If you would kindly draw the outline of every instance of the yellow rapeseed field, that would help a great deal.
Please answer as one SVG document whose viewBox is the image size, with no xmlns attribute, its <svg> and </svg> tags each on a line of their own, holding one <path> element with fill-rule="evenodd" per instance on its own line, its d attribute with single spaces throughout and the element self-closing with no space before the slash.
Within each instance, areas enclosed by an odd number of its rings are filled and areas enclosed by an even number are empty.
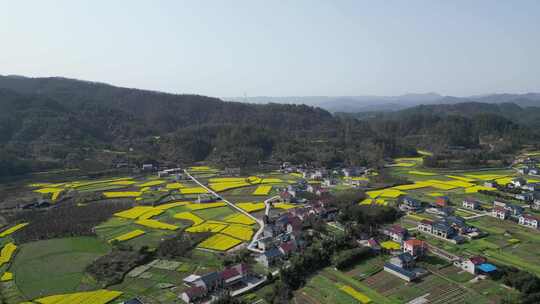
<svg viewBox="0 0 540 304">
<path fill-rule="evenodd" d="M 180 183 L 176 182 L 177 183 L 170 183 L 166 185 L 166 188 L 169 189 L 176 189 L 185 188 L 185 185 L 184 185 Z"/>
<path fill-rule="evenodd" d="M 185 231 L 194 233 L 207 232 L 212 232 L 214 233 L 219 232 L 227 227 L 227 224 L 223 223 L 216 222 L 210 221 L 208 221 L 201 224 L 187 228 Z"/>
<path fill-rule="evenodd" d="M 272 186 L 258 186 L 256 190 L 253 193 L 253 195 L 258 195 L 256 196 L 263 195 L 268 195 L 272 188 Z"/>
<path fill-rule="evenodd" d="M 367 304 L 372 302 L 370 298 L 362 293 L 360 292 L 359 292 L 350 286 L 346 285 L 343 286 L 339 288 L 346 293 L 363 304 Z"/>
<path fill-rule="evenodd" d="M 109 241 L 115 241 L 113 240 L 120 241 L 125 241 L 142 235 L 146 232 L 145 231 L 138 229 L 132 231 L 121 235 Z"/>
<path fill-rule="evenodd" d="M 437 175 L 436 173 L 421 171 L 408 171 L 409 174 L 419 175 L 426 176 L 432 176 Z"/>
<path fill-rule="evenodd" d="M 228 205 L 224 202 L 215 202 L 213 203 L 198 203 L 190 204 L 186 205 L 187 208 L 191 210 L 199 210 L 213 208 L 226 206 Z"/>
<path fill-rule="evenodd" d="M 0 281 L 4 282 L 9 281 L 13 279 L 13 273 L 9 272 L 4 272 L 0 278 Z"/>
<path fill-rule="evenodd" d="M 388 166 L 393 167 L 413 167 L 417 164 L 413 163 L 404 162 L 400 163 L 396 163 Z"/>
<path fill-rule="evenodd" d="M 165 210 L 166 209 L 160 209 L 152 207 L 152 209 L 138 217 L 138 219 L 145 220 L 145 219 L 149 219 L 155 216 L 162 214 Z"/>
<path fill-rule="evenodd" d="M 28 225 L 30 223 L 20 223 L 5 230 L 0 233 L 0 237 L 5 237 Z"/>
<path fill-rule="evenodd" d="M 209 179 L 209 183 L 216 183 L 233 182 L 246 182 L 248 178 L 244 177 L 223 177 L 221 178 L 211 178 Z"/>
<path fill-rule="evenodd" d="M 203 219 L 196 215 L 190 212 L 182 212 L 174 215 L 174 218 L 179 219 L 187 220 L 192 221 L 194 226 L 202 224 L 204 221 Z"/>
<path fill-rule="evenodd" d="M 177 230 L 179 227 L 169 224 L 157 221 L 157 220 L 146 219 L 143 219 L 135 221 L 135 223 L 146 227 L 158 229 L 167 230 Z"/>
<path fill-rule="evenodd" d="M 185 194 L 201 194 L 208 193 L 208 192 L 205 188 L 198 186 L 200 187 L 191 187 L 183 188 L 179 189 L 180 193 Z"/>
<path fill-rule="evenodd" d="M 125 180 L 120 180 L 122 181 L 118 181 L 110 182 L 110 185 L 126 185 L 124 186 L 132 185 L 136 183 L 135 181 Z"/>
<path fill-rule="evenodd" d="M 112 301 L 122 295 L 122 292 L 118 291 L 106 290 L 102 289 L 100 290 L 83 292 L 79 292 L 67 294 L 54 295 L 41 298 L 33 300 L 33 302 L 41 304 L 106 304 Z"/>
<path fill-rule="evenodd" d="M 160 185 L 165 183 L 165 181 L 161 180 L 153 180 L 155 181 L 150 181 L 137 185 L 137 187 L 141 188 L 146 187 L 150 187 Z"/>
<path fill-rule="evenodd" d="M 475 186 L 471 187 L 465 188 L 465 193 L 476 193 L 481 190 L 489 191 L 493 191 L 497 189 L 496 188 L 480 186 Z"/>
<path fill-rule="evenodd" d="M 496 174 L 467 174 L 464 176 L 471 178 L 485 181 L 498 179 L 503 178 L 508 176 Z"/>
<path fill-rule="evenodd" d="M 224 219 L 225 222 L 233 223 L 237 223 L 247 225 L 251 225 L 256 223 L 254 220 L 244 214 L 240 213 L 236 213 L 229 216 Z"/>
<path fill-rule="evenodd" d="M 236 204 L 236 206 L 246 211 L 247 212 L 254 212 L 256 211 L 265 209 L 265 204 L 262 202 L 244 202 Z"/>
<path fill-rule="evenodd" d="M 217 192 L 220 192 L 232 189 L 244 187 L 252 185 L 250 183 L 242 181 L 238 182 L 228 182 L 214 183 L 210 183 L 209 186 L 211 189 Z"/>
<path fill-rule="evenodd" d="M 212 171 L 216 170 L 208 166 L 193 166 L 188 168 L 189 171 L 198 172 L 205 172 Z"/>
<path fill-rule="evenodd" d="M 114 216 L 130 219 L 135 219 L 152 210 L 154 210 L 154 207 L 148 206 L 137 206 L 130 209 L 113 214 L 116 215 Z"/>
<path fill-rule="evenodd" d="M 227 235 L 219 234 L 215 234 L 209 238 L 199 244 L 198 247 L 215 250 L 221 251 L 225 251 L 240 244 L 242 241 L 239 240 Z"/>
<path fill-rule="evenodd" d="M 142 195 L 142 192 L 132 191 L 121 191 L 119 192 L 103 192 L 103 195 L 108 198 L 123 198 L 138 197 Z"/>
<path fill-rule="evenodd" d="M 445 176 L 450 178 L 459 180 L 467 182 L 474 182 L 475 180 L 476 179 L 461 176 L 451 175 L 447 175 Z"/>
<path fill-rule="evenodd" d="M 159 205 L 154 207 L 154 208 L 162 210 L 167 210 L 173 208 L 190 204 L 190 202 L 184 201 L 180 202 L 175 202 Z"/>
<path fill-rule="evenodd" d="M 401 247 L 402 246 L 398 243 L 393 241 L 385 241 L 380 244 L 382 248 L 389 250 L 399 250 Z"/>
<path fill-rule="evenodd" d="M 254 233 L 252 229 L 251 228 L 247 226 L 236 225 L 232 225 L 220 231 L 220 233 L 228 235 L 241 240 L 247 241 L 251 240 L 252 237 Z"/>
<path fill-rule="evenodd" d="M 277 203 L 273 204 L 274 209 L 275 208 L 289 210 L 287 209 L 292 209 L 296 207 L 295 205 L 284 203 Z"/>
<path fill-rule="evenodd" d="M 0 266 L 4 265 L 4 264 L 9 262 L 17 248 L 17 247 L 13 242 L 9 242 L 11 243 L 8 243 L 1 249 L 0 254 Z"/>
<path fill-rule="evenodd" d="M 260 183 L 282 183 L 283 181 L 282 179 L 276 178 L 265 178 L 261 180 Z"/>
<path fill-rule="evenodd" d="M 401 191 L 396 189 L 388 188 L 388 189 L 369 191 L 365 193 L 371 198 L 383 197 L 392 198 L 396 198 L 401 195 L 405 194 L 405 193 Z"/>
<path fill-rule="evenodd" d="M 64 189 L 60 188 L 52 187 L 47 187 L 49 188 L 44 188 L 36 190 L 33 191 L 39 193 L 44 194 L 51 194 L 51 199 L 52 201 L 56 201 Z"/>
</svg>

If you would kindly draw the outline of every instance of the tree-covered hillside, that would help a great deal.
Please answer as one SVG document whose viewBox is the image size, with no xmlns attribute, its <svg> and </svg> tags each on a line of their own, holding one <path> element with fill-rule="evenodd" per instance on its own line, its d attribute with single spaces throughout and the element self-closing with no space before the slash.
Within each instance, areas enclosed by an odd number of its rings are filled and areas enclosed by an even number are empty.
<svg viewBox="0 0 540 304">
<path fill-rule="evenodd" d="M 470 104 L 423 106 L 392 113 L 373 113 L 362 118 L 340 115 L 335 116 L 322 109 L 305 105 L 249 104 L 222 101 L 216 98 L 194 95 L 179 95 L 116 87 L 104 84 L 61 78 L 32 78 L 1 76 L 0 81 L 0 176 L 8 176 L 55 167 L 59 168 L 88 166 L 92 168 L 107 168 L 119 163 L 139 164 L 144 161 L 153 160 L 160 162 L 187 164 L 195 161 L 208 160 L 227 165 L 250 165 L 267 160 L 317 163 L 324 165 L 348 164 L 359 165 L 380 165 L 384 157 L 415 154 L 415 147 L 425 147 L 436 151 L 445 149 L 449 146 L 460 146 L 481 150 L 483 143 L 497 141 L 507 151 L 537 140 L 528 125 L 537 123 L 535 111 L 508 104 L 495 105 L 474 103 Z"/>
</svg>

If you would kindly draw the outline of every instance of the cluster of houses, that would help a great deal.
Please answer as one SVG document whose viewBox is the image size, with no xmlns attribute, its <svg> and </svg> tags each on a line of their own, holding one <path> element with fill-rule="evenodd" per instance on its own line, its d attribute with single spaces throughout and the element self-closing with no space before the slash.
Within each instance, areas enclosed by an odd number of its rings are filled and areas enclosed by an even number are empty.
<svg viewBox="0 0 540 304">
<path fill-rule="evenodd" d="M 305 180 L 311 180 L 320 181 L 322 186 L 327 188 L 336 186 L 341 182 L 341 178 L 343 178 L 343 183 L 353 187 L 363 187 L 367 186 L 368 182 L 367 178 L 362 178 L 370 171 L 365 167 L 349 167 L 331 170 L 324 168 L 312 168 L 305 166 L 293 166 L 289 163 L 283 163 L 280 170 L 285 173 L 293 173 L 300 174 Z"/>
<path fill-rule="evenodd" d="M 526 166 L 518 169 L 518 172 L 524 175 L 540 175 L 540 169 L 533 164 L 530 164 Z"/>
<path fill-rule="evenodd" d="M 400 250 L 392 250 L 391 252 L 394 256 L 387 261 L 384 265 L 384 270 L 406 281 L 413 281 L 427 274 L 427 271 L 416 266 L 416 261 L 424 256 L 428 250 L 428 246 L 425 241 L 416 239 L 409 238 L 408 231 L 399 225 L 394 225 L 382 231 L 385 234 L 393 241 L 400 244 Z M 377 241 L 371 238 L 367 243 L 373 249 L 378 250 L 380 247 Z"/>
<path fill-rule="evenodd" d="M 171 169 L 167 169 L 158 171 L 157 175 L 161 178 L 172 176 L 177 180 L 181 180 L 183 176 L 183 169 L 181 168 L 173 168 Z"/>
<path fill-rule="evenodd" d="M 524 213 L 524 208 L 518 205 L 512 204 L 498 200 L 493 201 L 493 207 L 491 213 L 493 217 L 503 220 L 512 220 L 516 221 L 520 225 L 536 229 L 540 228 L 540 218 L 534 215 L 530 214 Z"/>
<path fill-rule="evenodd" d="M 470 273 L 475 275 L 480 274 L 490 274 L 496 271 L 497 267 L 490 263 L 488 263 L 486 258 L 479 256 L 474 256 L 469 258 L 461 259 L 454 261 L 454 266 L 458 267 Z"/>
<path fill-rule="evenodd" d="M 520 189 L 522 192 L 515 194 L 515 198 L 517 199 L 531 204 L 531 207 L 535 209 L 540 209 L 540 182 L 535 182 L 529 183 L 525 178 L 521 177 L 515 179 L 511 182 L 510 186 L 515 189 Z"/>
<path fill-rule="evenodd" d="M 242 264 L 244 263 L 228 267 L 221 271 L 216 271 L 201 275 L 193 274 L 183 279 L 185 284 L 189 286 L 179 297 L 186 303 L 193 303 L 207 298 L 211 298 L 212 295 L 219 295 L 225 292 L 229 292 L 241 288 L 246 285 L 249 278 L 255 276 L 247 264 Z"/>
<path fill-rule="evenodd" d="M 417 228 L 419 232 L 428 234 L 437 238 L 442 239 L 457 244 L 463 243 L 467 239 L 473 239 L 482 236 L 482 232 L 478 228 L 474 227 L 468 226 L 463 218 L 456 216 L 448 216 L 433 221 L 425 219 L 419 222 Z"/>
<path fill-rule="evenodd" d="M 328 221 L 333 220 L 339 211 L 335 208 L 327 207 L 324 201 L 317 201 L 303 207 L 299 207 L 292 209 L 285 213 L 280 215 L 275 218 L 266 218 L 264 228 L 261 237 L 257 241 L 257 248 L 262 252 L 254 259 L 267 268 L 275 266 L 288 259 L 292 253 L 303 247 L 304 243 L 301 238 L 301 233 L 304 227 L 303 223 L 310 217 L 315 216 Z"/>
</svg>

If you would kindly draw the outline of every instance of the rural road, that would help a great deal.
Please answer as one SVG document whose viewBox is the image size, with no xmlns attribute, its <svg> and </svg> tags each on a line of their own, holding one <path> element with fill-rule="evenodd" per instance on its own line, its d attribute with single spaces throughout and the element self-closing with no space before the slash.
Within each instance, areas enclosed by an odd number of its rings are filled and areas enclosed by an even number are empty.
<svg viewBox="0 0 540 304">
<path fill-rule="evenodd" d="M 265 222 L 253 216 L 248 212 L 240 208 L 234 204 L 227 200 L 217 193 L 199 181 L 194 177 L 186 170 L 183 172 L 192 180 L 200 186 L 207 190 L 210 193 L 218 197 L 232 208 L 254 220 L 260 227 L 256 233 L 254 234 L 250 243 L 247 247 L 248 250 L 259 253 L 263 253 L 263 251 L 256 248 L 256 242 L 264 230 Z M 275 196 L 264 201 L 265 205 L 265 214 L 268 214 L 270 207 L 269 203 L 279 197 Z"/>
</svg>

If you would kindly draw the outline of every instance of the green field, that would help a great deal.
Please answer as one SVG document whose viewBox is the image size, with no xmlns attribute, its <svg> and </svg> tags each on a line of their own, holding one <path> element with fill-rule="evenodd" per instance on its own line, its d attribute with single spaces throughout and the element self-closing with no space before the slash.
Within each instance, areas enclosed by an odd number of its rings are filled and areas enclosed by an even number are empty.
<svg viewBox="0 0 540 304">
<path fill-rule="evenodd" d="M 21 245 L 20 250 L 17 254 L 11 269 L 15 276 L 15 281 L 20 291 L 29 299 L 45 295 L 71 292 L 77 290 L 83 281 L 85 267 L 98 257 L 107 253 L 110 249 L 109 245 L 96 238 L 90 237 L 77 237 L 75 238 L 69 238 L 55 239 L 33 242 Z"/>
</svg>

